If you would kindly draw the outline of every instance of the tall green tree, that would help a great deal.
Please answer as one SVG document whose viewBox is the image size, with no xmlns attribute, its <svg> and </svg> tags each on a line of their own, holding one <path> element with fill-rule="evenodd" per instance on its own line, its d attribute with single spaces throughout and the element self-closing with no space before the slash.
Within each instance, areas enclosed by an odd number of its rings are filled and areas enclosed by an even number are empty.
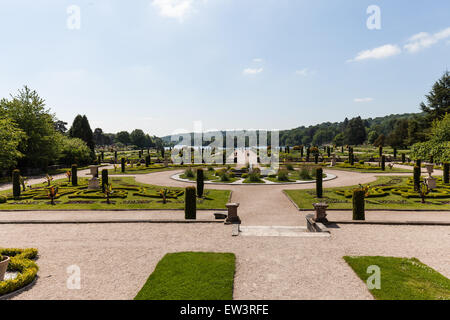
<svg viewBox="0 0 450 320">
<path fill-rule="evenodd" d="M 42 168 L 50 164 L 55 162 L 59 154 L 59 146 L 55 141 L 56 132 L 54 124 L 55 118 L 46 107 L 45 100 L 39 96 L 37 92 L 25 86 L 23 89 L 19 89 L 17 95 L 11 95 L 11 99 L 1 99 L 0 106 L 8 116 L 24 133 L 16 150 L 25 156 L 19 160 L 19 166 L 23 167 Z"/>
<path fill-rule="evenodd" d="M 131 143 L 130 134 L 126 131 L 122 131 L 117 133 L 115 138 L 117 143 L 118 142 L 119 142 L 125 145 L 127 145 Z"/>
<path fill-rule="evenodd" d="M 20 143 L 25 136 L 22 130 L 20 130 L 13 120 L 7 116 L 5 112 L 0 108 L 0 171 L 10 169 L 17 165 L 17 160 L 24 155 L 17 150 Z"/>
<path fill-rule="evenodd" d="M 93 154 L 94 152 L 95 144 L 93 138 L 93 133 L 88 120 L 86 116 L 77 115 L 74 120 L 72 125 L 69 131 L 69 136 L 72 138 L 78 138 L 84 141 L 91 150 Z"/>
<path fill-rule="evenodd" d="M 357 116 L 359 117 L 354 118 L 349 121 L 347 126 L 344 132 L 344 140 L 346 144 L 351 145 L 359 145 L 364 143 L 367 137 L 366 129 L 362 120 L 361 117 Z"/>
<path fill-rule="evenodd" d="M 437 119 L 441 119 L 446 115 L 444 114 L 450 113 L 450 74 L 447 70 L 442 77 L 433 85 L 432 89 L 428 95 L 426 95 L 426 105 L 423 101 L 420 106 L 421 108 L 427 115 L 428 120 L 431 122 Z"/>
<path fill-rule="evenodd" d="M 145 148 L 149 145 L 147 145 L 147 141 L 145 133 L 140 129 L 136 129 L 131 132 L 130 137 L 131 143 L 139 148 Z"/>
</svg>

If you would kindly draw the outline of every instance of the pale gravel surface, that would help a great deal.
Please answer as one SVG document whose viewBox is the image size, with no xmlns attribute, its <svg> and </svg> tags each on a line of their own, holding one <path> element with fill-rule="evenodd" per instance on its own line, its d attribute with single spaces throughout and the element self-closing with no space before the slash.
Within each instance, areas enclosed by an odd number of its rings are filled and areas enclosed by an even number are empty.
<svg viewBox="0 0 450 320">
<path fill-rule="evenodd" d="M 231 227 L 217 224 L 93 224 L 69 225 L 0 225 L 0 235 L 3 247 L 37 247 L 39 251 L 39 279 L 34 287 L 15 298 L 20 299 L 129 299 L 133 298 L 164 254 L 177 251 L 205 251 L 234 252 L 237 258 L 234 299 L 372 299 L 371 295 L 360 280 L 341 258 L 345 255 L 387 255 L 405 257 L 415 257 L 450 278 L 450 266 L 449 255 L 444 253 L 450 252 L 450 227 L 434 226 L 406 226 L 342 225 L 336 229 L 331 229 L 331 238 L 241 237 L 231 237 Z M 299 212 L 281 191 L 285 189 L 307 189 L 312 185 L 270 186 L 245 186 L 215 185 L 208 188 L 233 190 L 232 201 L 240 202 L 239 213 L 244 225 L 254 226 L 261 225 L 298 226 L 305 225 L 305 212 Z M 122 217 L 142 218 L 180 215 L 180 211 L 156 212 L 84 212 L 0 213 L 0 220 L 21 217 L 26 220 L 32 217 L 47 219 L 57 217 L 63 219 L 81 218 L 104 219 Z M 415 213 L 369 212 L 368 219 L 399 219 L 400 215 L 407 220 L 449 220 L 449 213 Z M 339 178 L 324 183 L 324 187 L 352 185 L 374 181 L 379 174 L 366 174 L 332 170 Z M 152 184 L 174 186 L 185 186 L 189 184 L 169 179 L 174 172 L 170 171 L 136 176 L 137 181 Z M 66 286 L 66 268 L 73 264 L 79 265 L 82 273 L 82 290 L 68 290 Z M 349 213 L 333 212 L 329 214 L 347 218 Z"/>
<path fill-rule="evenodd" d="M 92 224 L 88 225 L 3 225 L 0 230 L 3 246 L 34 247 L 39 248 L 40 257 L 38 261 L 40 268 L 38 281 L 31 290 L 22 293 L 15 299 L 132 299 L 165 253 L 181 251 L 201 251 L 234 252 L 237 258 L 234 299 L 372 299 L 364 285 L 342 259 L 343 255 L 381 255 L 405 257 L 415 257 L 450 278 L 450 258 L 445 252 L 450 252 L 450 227 L 363 226 L 343 225 L 338 229 L 333 229 L 331 238 L 240 237 L 231 237 L 231 227 L 222 225 L 148 224 Z M 67 275 L 66 268 L 74 263 L 81 268 L 81 290 L 70 290 L 66 288 Z"/>
</svg>

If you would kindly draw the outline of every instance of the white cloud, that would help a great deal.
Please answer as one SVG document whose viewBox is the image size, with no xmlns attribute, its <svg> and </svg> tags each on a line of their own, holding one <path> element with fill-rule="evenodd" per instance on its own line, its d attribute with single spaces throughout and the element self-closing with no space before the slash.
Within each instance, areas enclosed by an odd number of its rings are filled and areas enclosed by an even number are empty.
<svg viewBox="0 0 450 320">
<path fill-rule="evenodd" d="M 181 22 L 188 15 L 193 12 L 193 8 L 194 0 L 153 0 L 152 5 L 158 9 L 161 16 L 171 18 L 177 19 Z"/>
<path fill-rule="evenodd" d="M 264 61 L 262 58 L 257 58 L 253 59 L 253 62 L 260 63 Z"/>
<path fill-rule="evenodd" d="M 366 98 L 355 98 L 354 101 L 356 103 L 362 103 L 371 102 L 375 99 L 368 97 Z"/>
<path fill-rule="evenodd" d="M 258 74 L 262 72 L 263 72 L 263 68 L 247 68 L 243 70 L 243 74 L 246 75 L 253 75 Z"/>
<path fill-rule="evenodd" d="M 423 49 L 428 48 L 442 40 L 450 37 L 450 27 L 445 29 L 431 35 L 426 32 L 421 32 L 412 36 L 412 37 L 408 39 L 408 43 L 404 47 L 408 52 L 413 53 L 417 52 Z"/>
<path fill-rule="evenodd" d="M 382 59 L 397 55 L 401 53 L 401 49 L 397 45 L 387 44 L 388 45 L 381 46 L 370 50 L 366 50 L 359 52 L 355 58 L 350 60 L 347 61 L 349 62 L 360 61 L 370 59 Z"/>
<path fill-rule="evenodd" d="M 296 70 L 295 73 L 297 75 L 303 76 L 305 77 L 310 75 L 314 75 L 316 72 L 313 70 L 307 69 L 309 68 L 303 68 L 305 69 Z"/>
</svg>

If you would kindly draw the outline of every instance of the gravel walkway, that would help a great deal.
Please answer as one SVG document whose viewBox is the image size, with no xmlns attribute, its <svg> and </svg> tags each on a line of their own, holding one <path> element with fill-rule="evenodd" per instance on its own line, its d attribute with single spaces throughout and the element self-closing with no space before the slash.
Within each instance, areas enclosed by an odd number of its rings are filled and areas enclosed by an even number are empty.
<svg viewBox="0 0 450 320">
<path fill-rule="evenodd" d="M 331 238 L 240 237 L 231 237 L 231 227 L 222 225 L 148 224 L 108 224 L 104 225 L 93 224 L 89 225 L 5 225 L 0 228 L 3 247 L 39 247 L 39 279 L 31 289 L 18 295 L 14 299 L 133 299 L 164 253 L 182 251 L 201 251 L 234 252 L 237 258 L 234 299 L 372 299 L 365 286 L 341 258 L 345 255 L 383 255 L 405 257 L 415 257 L 450 278 L 450 259 L 444 252 L 450 252 L 450 231 L 448 227 L 384 226 L 365 226 L 343 225 L 338 229 L 333 229 Z M 65 284 L 69 276 L 66 271 L 69 265 L 78 265 L 81 270 L 81 290 L 68 290 Z"/>
</svg>

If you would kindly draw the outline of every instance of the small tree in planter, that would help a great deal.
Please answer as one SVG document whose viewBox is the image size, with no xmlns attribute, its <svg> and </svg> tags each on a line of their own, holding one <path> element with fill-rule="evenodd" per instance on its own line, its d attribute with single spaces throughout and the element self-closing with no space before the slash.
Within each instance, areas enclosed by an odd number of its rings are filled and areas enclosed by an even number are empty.
<svg viewBox="0 0 450 320">
<path fill-rule="evenodd" d="M 22 176 L 20 176 L 20 183 L 22 187 L 22 191 L 24 191 L 25 193 L 26 189 L 26 184 L 27 178 Z"/>
<path fill-rule="evenodd" d="M 421 198 L 421 203 L 425 204 L 425 199 L 426 195 L 428 195 L 430 191 L 427 184 L 423 182 L 420 182 L 419 185 L 418 191 Z"/>
<path fill-rule="evenodd" d="M 201 198 L 203 197 L 204 187 L 204 173 L 203 169 L 199 168 L 198 170 L 197 168 L 197 194 L 199 198 Z"/>
<path fill-rule="evenodd" d="M 112 184 L 109 184 L 109 183 L 105 185 L 104 191 L 106 198 L 106 202 L 107 204 L 111 204 L 110 199 L 110 197 L 113 192 Z"/>
<path fill-rule="evenodd" d="M 51 201 L 51 205 L 55 205 L 54 199 L 55 201 L 55 199 L 58 195 L 58 187 L 52 186 L 47 190 L 48 192 L 48 197 L 49 197 Z"/>
<path fill-rule="evenodd" d="M 365 220 L 365 198 L 366 190 L 363 188 L 358 188 L 353 190 L 352 202 L 353 204 L 353 220 Z"/>
<path fill-rule="evenodd" d="M 191 187 L 186 187 L 185 192 L 185 219 L 196 219 L 196 191 L 195 187 L 189 186 Z"/>
<path fill-rule="evenodd" d="M 50 187 L 52 180 L 53 182 L 53 177 L 51 177 L 51 176 L 47 174 L 46 176 L 47 186 Z"/>
<path fill-rule="evenodd" d="M 20 197 L 21 192 L 20 179 L 20 171 L 17 169 L 15 169 L 12 174 L 13 190 L 13 196 L 15 199 L 19 199 Z"/>
<path fill-rule="evenodd" d="M 78 184 L 77 169 L 77 165 L 75 164 L 73 164 L 71 169 L 72 183 L 73 186 L 77 186 Z"/>
<path fill-rule="evenodd" d="M 67 172 L 65 173 L 67 178 L 68 178 L 68 183 L 72 182 L 71 181 L 71 177 L 72 175 L 71 171 L 67 170 L 69 171 L 65 171 Z"/>
<path fill-rule="evenodd" d="M 322 198 L 323 196 L 323 169 L 321 168 L 317 168 L 316 171 L 316 194 L 317 198 Z"/>
<path fill-rule="evenodd" d="M 167 199 L 168 189 L 166 188 L 164 189 L 159 192 L 162 198 L 162 203 L 165 204 L 167 203 Z"/>
</svg>

